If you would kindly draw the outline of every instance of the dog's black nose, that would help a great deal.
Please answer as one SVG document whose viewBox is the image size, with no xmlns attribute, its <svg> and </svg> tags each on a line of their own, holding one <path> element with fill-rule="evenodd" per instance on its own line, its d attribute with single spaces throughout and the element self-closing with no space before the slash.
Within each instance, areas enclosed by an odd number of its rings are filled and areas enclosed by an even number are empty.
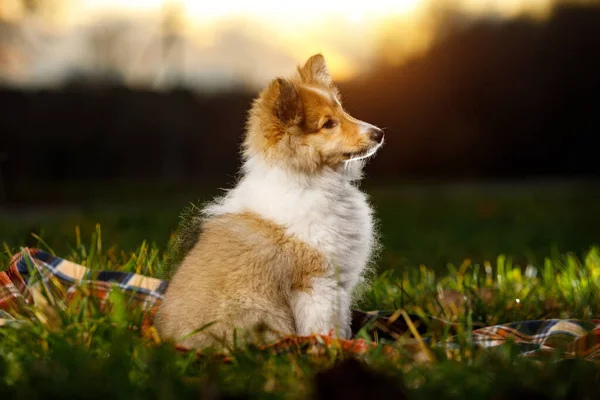
<svg viewBox="0 0 600 400">
<path fill-rule="evenodd" d="M 374 126 L 371 130 L 370 135 L 372 140 L 377 142 L 381 142 L 382 141 L 384 137 L 384 133 L 382 129 L 375 127 Z"/>
</svg>

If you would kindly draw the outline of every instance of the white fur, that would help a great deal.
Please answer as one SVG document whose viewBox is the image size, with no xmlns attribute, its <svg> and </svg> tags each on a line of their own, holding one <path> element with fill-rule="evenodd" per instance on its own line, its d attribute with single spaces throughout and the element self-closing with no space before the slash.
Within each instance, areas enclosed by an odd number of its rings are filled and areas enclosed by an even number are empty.
<svg viewBox="0 0 600 400">
<path fill-rule="evenodd" d="M 355 156 L 354 156 L 349 160 L 345 162 L 347 163 L 353 163 L 357 161 L 364 160 L 374 155 L 383 144 L 383 141 L 379 143 L 374 147 L 370 150 L 361 155 Z"/>
<path fill-rule="evenodd" d="M 248 211 L 253 212 L 284 227 L 288 234 L 310 245 L 325 255 L 329 263 L 329 270 L 326 276 L 314 280 L 312 293 L 298 292 L 293 295 L 291 305 L 296 319 L 297 333 L 303 335 L 314 333 L 326 334 L 332 329 L 338 329 L 339 336 L 346 337 L 350 334 L 350 308 L 352 292 L 360 281 L 371 257 L 374 244 L 374 229 L 371 209 L 364 194 L 352 183 L 362 164 L 358 162 L 351 162 L 342 173 L 328 169 L 317 175 L 306 175 L 293 172 L 282 167 L 268 164 L 259 156 L 254 156 L 244 163 L 242 179 L 226 195 L 204 209 L 207 216 Z"/>
<path fill-rule="evenodd" d="M 350 326 L 351 319 L 350 306 L 351 294 L 340 284 L 336 280 L 329 277 L 313 279 L 313 286 L 312 293 L 301 291 L 294 293 L 291 301 L 291 305 L 293 310 L 297 328 L 297 334 L 301 336 L 307 336 L 312 333 L 327 334 L 333 329 L 339 336 L 345 338 L 349 337 L 351 333 Z"/>
</svg>

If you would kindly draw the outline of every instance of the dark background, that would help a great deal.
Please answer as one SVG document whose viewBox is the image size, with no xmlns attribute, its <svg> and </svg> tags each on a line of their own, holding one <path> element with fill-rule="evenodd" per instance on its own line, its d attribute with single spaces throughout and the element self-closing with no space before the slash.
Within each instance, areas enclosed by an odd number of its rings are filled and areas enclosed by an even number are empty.
<svg viewBox="0 0 600 400">
<path fill-rule="evenodd" d="M 600 170 L 594 138 L 600 131 L 600 5 L 564 5 L 557 7 L 549 21 L 540 22 L 525 18 L 505 21 L 481 20 L 465 26 L 456 24 L 424 55 L 394 69 L 377 64 L 370 73 L 340 85 L 345 105 L 353 115 L 387 129 L 388 144 L 368 169 L 376 179 L 430 179 L 434 180 L 551 177 L 598 177 Z M 239 165 L 238 148 L 249 103 L 255 93 L 232 92 L 207 95 L 182 89 L 165 93 L 129 90 L 115 82 L 95 86 L 74 76 L 65 90 L 33 91 L 3 89 L 0 93 L 0 153 L 4 154 L 3 171 L 6 201 L 17 200 L 11 186 L 20 181 L 61 181 L 131 179 L 192 179 L 213 178 L 234 173 Z"/>
</svg>

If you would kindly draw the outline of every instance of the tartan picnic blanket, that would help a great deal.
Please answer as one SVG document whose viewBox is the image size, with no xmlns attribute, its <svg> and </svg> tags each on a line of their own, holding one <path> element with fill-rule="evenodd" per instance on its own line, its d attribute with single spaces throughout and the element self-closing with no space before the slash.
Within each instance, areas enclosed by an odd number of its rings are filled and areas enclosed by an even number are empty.
<svg viewBox="0 0 600 400">
<path fill-rule="evenodd" d="M 158 341 L 156 333 L 152 326 L 152 319 L 168 285 L 167 281 L 138 274 L 119 271 L 96 271 L 38 249 L 25 248 L 13 257 L 7 270 L 0 273 L 0 327 L 20 322 L 27 318 L 27 309 L 42 302 L 51 302 L 55 305 L 68 303 L 83 292 L 100 300 L 101 306 L 105 304 L 111 292 L 118 288 L 130 296 L 131 304 L 140 307 L 146 312 L 142 332 Z M 516 344 L 524 356 L 536 356 L 561 350 L 565 357 L 578 357 L 595 361 L 600 360 L 600 319 L 586 321 L 570 319 L 549 319 L 525 321 L 477 328 L 472 332 L 471 339 L 474 346 L 480 348 L 495 348 L 510 341 Z M 401 314 L 397 312 L 374 311 L 368 312 L 353 310 L 352 328 L 354 333 L 368 324 L 372 326 L 370 333 L 377 331 L 376 337 L 396 339 L 400 336 L 412 335 L 413 343 L 423 346 L 424 342 L 432 343 L 429 337 L 421 338 L 427 331 L 429 324 L 418 316 L 402 313 L 405 318 L 398 318 Z M 305 343 L 331 345 L 335 341 L 344 350 L 362 354 L 372 345 L 362 339 L 344 340 L 327 337 L 287 337 L 268 347 L 285 349 Z M 451 348 L 458 345 L 451 338 L 444 343 Z M 44 288 L 47 294 L 44 298 L 40 293 Z M 444 323 L 440 319 L 433 322 Z"/>
</svg>

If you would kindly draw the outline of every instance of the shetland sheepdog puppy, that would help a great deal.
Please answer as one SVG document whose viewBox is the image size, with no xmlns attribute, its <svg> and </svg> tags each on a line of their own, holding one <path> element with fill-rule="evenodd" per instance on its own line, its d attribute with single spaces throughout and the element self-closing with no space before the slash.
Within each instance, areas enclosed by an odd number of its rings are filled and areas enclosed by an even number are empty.
<svg viewBox="0 0 600 400">
<path fill-rule="evenodd" d="M 364 279 L 377 243 L 372 210 L 364 193 L 357 187 L 365 160 L 374 155 L 384 142 L 384 132 L 377 127 L 354 118 L 344 110 L 323 56 L 316 53 L 292 77 L 275 79 L 255 99 L 250 109 L 242 151 L 243 162 L 238 183 L 223 196 L 208 204 L 201 210 L 201 233 L 175 272 L 156 315 L 156 326 L 161 336 L 191 348 L 201 348 L 220 344 L 228 348 L 236 337 L 236 343 L 274 340 L 281 335 L 333 334 L 346 339 L 351 335 L 351 306 L 354 291 Z"/>
</svg>

